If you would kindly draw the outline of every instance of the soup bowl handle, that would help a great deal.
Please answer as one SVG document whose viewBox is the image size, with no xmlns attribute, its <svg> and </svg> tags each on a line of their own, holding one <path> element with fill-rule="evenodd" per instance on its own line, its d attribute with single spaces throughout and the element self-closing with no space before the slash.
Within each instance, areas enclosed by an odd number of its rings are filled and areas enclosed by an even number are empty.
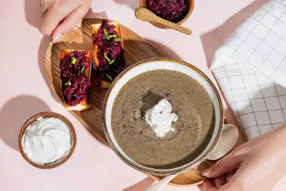
<svg viewBox="0 0 286 191">
<path fill-rule="evenodd" d="M 211 161 L 217 160 L 223 157 L 231 151 L 234 147 L 239 137 L 239 133 L 237 127 L 231 124 L 225 124 L 223 127 L 221 135 L 216 145 L 212 151 L 207 157 L 206 159 L 209 160 L 213 160 Z"/>
</svg>

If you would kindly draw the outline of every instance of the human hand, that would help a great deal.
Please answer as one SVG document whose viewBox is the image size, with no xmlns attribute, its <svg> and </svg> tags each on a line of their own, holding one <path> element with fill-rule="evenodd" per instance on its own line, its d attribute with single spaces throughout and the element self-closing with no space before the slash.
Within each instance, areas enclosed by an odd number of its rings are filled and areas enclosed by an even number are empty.
<svg viewBox="0 0 286 191">
<path fill-rule="evenodd" d="M 210 179 L 198 187 L 204 191 L 250 191 L 257 190 L 270 191 L 275 185 L 286 173 L 286 125 L 282 126 L 277 128 L 238 147 L 225 157 L 216 163 L 213 167 L 202 172 L 202 174 Z"/>
<path fill-rule="evenodd" d="M 66 33 L 70 30 L 74 28 L 85 15 L 89 9 L 91 4 L 91 0 L 42 0 L 42 5 L 41 5 L 44 12 L 44 14 L 42 22 L 39 30 L 43 34 L 48 36 L 52 36 L 53 40 L 54 41 L 62 35 Z"/>
</svg>

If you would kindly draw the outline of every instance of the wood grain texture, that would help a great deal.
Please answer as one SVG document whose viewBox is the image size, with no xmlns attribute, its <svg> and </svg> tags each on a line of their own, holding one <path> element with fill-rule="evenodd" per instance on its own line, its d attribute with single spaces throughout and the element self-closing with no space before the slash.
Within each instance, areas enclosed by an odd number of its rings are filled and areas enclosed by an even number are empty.
<svg viewBox="0 0 286 191">
<path fill-rule="evenodd" d="M 82 26 L 67 34 L 62 38 L 60 42 L 54 44 L 50 43 L 48 46 L 45 57 L 45 67 L 48 78 L 51 84 L 51 88 L 55 91 L 60 98 L 62 98 L 60 74 L 60 52 L 62 48 L 67 48 L 83 50 L 93 50 L 92 44 L 91 31 L 90 25 L 102 22 L 98 19 L 83 19 Z M 104 133 L 102 123 L 102 109 L 103 103 L 107 90 L 96 87 L 95 84 L 91 76 L 92 87 L 91 85 L 90 99 L 91 107 L 87 111 L 79 112 L 71 112 L 93 135 L 104 144 L 107 144 Z M 126 67 L 146 59 L 163 56 L 155 49 L 149 45 L 139 36 L 127 28 L 121 25 L 122 36 L 124 41 L 125 56 L 126 62 Z M 196 169 L 190 169 L 190 170 L 182 173 L 172 180 L 170 184 L 177 185 L 193 185 L 201 182 L 205 179 L 200 175 Z M 163 177 L 148 176 L 158 179 Z"/>
</svg>

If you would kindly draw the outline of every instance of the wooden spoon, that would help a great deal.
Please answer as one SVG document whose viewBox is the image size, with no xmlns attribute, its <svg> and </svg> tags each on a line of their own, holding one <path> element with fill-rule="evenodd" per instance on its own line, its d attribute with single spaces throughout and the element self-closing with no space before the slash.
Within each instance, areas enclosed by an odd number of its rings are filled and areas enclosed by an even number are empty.
<svg viewBox="0 0 286 191">
<path fill-rule="evenodd" d="M 160 24 L 166 27 L 168 27 L 176 30 L 185 34 L 190 35 L 192 34 L 192 32 L 191 30 L 187 28 L 174 23 L 167 20 L 163 19 L 156 15 L 148 9 L 143 7 L 142 7 L 135 9 L 135 14 L 136 18 L 142 21 L 154 23 Z"/>
</svg>

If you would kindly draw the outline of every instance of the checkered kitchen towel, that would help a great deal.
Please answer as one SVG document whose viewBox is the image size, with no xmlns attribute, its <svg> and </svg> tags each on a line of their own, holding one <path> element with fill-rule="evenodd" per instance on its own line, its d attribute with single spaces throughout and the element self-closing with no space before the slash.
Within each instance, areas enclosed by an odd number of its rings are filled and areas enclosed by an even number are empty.
<svg viewBox="0 0 286 191">
<path fill-rule="evenodd" d="M 248 138 L 250 139 L 260 135 L 286 122 L 286 0 L 271 0 L 261 8 L 234 32 L 230 38 L 216 52 L 211 68 L 224 94 L 238 121 L 243 128 Z"/>
</svg>

